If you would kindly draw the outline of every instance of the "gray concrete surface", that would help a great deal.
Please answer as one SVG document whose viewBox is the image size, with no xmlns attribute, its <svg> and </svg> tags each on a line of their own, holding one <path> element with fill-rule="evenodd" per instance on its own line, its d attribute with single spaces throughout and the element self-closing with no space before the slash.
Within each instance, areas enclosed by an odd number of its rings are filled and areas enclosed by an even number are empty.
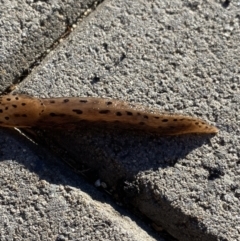
<svg viewBox="0 0 240 241">
<path fill-rule="evenodd" d="M 56 45 L 59 38 L 63 36 L 69 32 L 72 25 L 78 21 L 96 5 L 97 1 L 89 0 L 82 0 L 84 1 L 75 0 L 59 1 L 61 0 L 51 1 L 39 1 L 27 0 L 23 1 L 15 0 L 1 0 L 0 3 L 0 52 L 0 79 L 1 83 L 0 90 L 3 91 L 12 84 L 16 84 L 29 74 L 34 66 L 38 65 L 50 49 Z"/>
<path fill-rule="evenodd" d="M 42 135 L 46 142 L 54 146 L 75 161 L 75 166 L 88 165 L 95 174 L 108 185 L 109 189 L 124 202 L 139 210 L 157 225 L 163 228 L 180 240 L 240 240 L 239 179 L 239 128 L 240 86 L 239 55 L 240 26 L 238 14 L 240 7 L 236 1 L 195 2 L 179 1 L 123 1 L 105 1 L 73 31 L 69 37 L 56 49 L 50 52 L 47 58 L 17 87 L 17 91 L 40 97 L 75 96 L 93 96 L 117 98 L 165 110 L 188 114 L 200 117 L 219 127 L 220 133 L 213 138 L 196 136 L 174 137 L 162 137 L 119 130 L 111 131 L 89 126 L 71 131 L 45 131 Z"/>
<path fill-rule="evenodd" d="M 7 130 L 1 130 L 0 134 L 1 152 L 0 168 L 1 172 L 0 177 L 1 188 L 0 193 L 0 240 L 65 240 L 137 240 L 147 240 L 151 241 L 158 240 L 150 236 L 151 230 L 139 222 L 135 223 L 130 214 L 114 204 L 109 200 L 108 196 L 98 191 L 64 165 L 56 158 L 45 150 L 24 138 L 18 133 Z"/>
</svg>

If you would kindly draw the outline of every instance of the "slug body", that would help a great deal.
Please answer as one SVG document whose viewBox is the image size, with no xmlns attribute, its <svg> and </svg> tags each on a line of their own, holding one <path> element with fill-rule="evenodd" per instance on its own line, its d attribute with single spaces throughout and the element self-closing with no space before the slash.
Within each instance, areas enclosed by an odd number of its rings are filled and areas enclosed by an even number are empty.
<svg viewBox="0 0 240 241">
<path fill-rule="evenodd" d="M 98 98 L 87 97 L 83 98 L 78 97 L 41 99 L 36 98 L 25 95 L 8 95 L 0 97 L 0 126 L 26 128 L 26 127 L 53 128 L 56 126 L 66 126 L 72 124 L 76 124 L 82 121 L 116 123 L 126 125 L 133 128 L 150 130 L 165 135 L 177 135 L 191 133 L 206 133 L 210 134 L 217 133 L 218 129 L 216 127 L 209 125 L 204 121 L 200 119 L 187 116 L 167 113 L 161 113 L 157 111 L 152 111 L 143 107 L 130 104 L 122 101 Z"/>
</svg>

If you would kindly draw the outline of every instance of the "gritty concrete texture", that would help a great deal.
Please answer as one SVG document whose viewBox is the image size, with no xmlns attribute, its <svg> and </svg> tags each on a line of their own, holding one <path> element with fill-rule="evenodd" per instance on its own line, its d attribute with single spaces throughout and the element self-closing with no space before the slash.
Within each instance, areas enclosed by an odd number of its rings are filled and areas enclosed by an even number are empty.
<svg viewBox="0 0 240 241">
<path fill-rule="evenodd" d="M 239 63 L 240 41 L 239 4 L 235 1 L 204 1 L 191 3 L 187 1 L 106 1 L 74 29 L 70 36 L 54 51 L 17 87 L 17 91 L 40 97 L 75 96 L 92 96 L 116 98 L 138 103 L 163 110 L 189 114 L 202 118 L 215 125 L 220 129 L 220 133 L 212 138 L 208 136 L 162 137 L 119 130 L 110 131 L 102 128 L 87 126 L 73 130 L 47 130 L 41 134 L 50 147 L 61 151 L 74 160 L 74 166 L 87 165 L 96 176 L 106 183 L 112 193 L 123 202 L 137 209 L 156 225 L 166 230 L 179 240 L 240 240 L 240 202 L 239 198 L 240 186 L 239 146 L 240 132 L 240 74 Z"/>
<path fill-rule="evenodd" d="M 49 153 L 14 132 L 1 130 L 0 137 L 1 148 L 0 175 L 1 190 L 0 191 L 0 240 L 74 240 L 138 240 L 147 240 L 152 241 L 157 239 L 152 237 L 138 225 L 132 220 L 128 213 L 111 203 L 107 197 L 88 184 L 77 175 L 67 168 Z"/>
<path fill-rule="evenodd" d="M 33 67 L 38 64 L 46 53 L 56 42 L 59 38 L 63 36 L 69 31 L 71 26 L 93 7 L 97 1 L 89 0 L 71 0 L 63 1 L 59 0 L 51 1 L 42 1 L 26 0 L 22 1 L 16 0 L 1 0 L 0 3 L 0 71 L 1 91 L 13 84 L 20 82 L 23 78 L 27 76 Z"/>
</svg>

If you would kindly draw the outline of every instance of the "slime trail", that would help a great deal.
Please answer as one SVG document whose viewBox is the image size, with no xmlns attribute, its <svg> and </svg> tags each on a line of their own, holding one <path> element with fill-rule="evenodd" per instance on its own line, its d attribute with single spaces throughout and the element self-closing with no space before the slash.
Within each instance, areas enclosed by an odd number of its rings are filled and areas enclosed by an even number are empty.
<svg viewBox="0 0 240 241">
<path fill-rule="evenodd" d="M 218 129 L 197 118 L 187 116 L 168 113 L 163 113 L 156 111 L 152 111 L 146 108 L 126 103 L 122 101 L 98 98 L 87 97 L 55 98 L 44 99 L 36 98 L 25 95 L 13 95 L 0 96 L 0 126 L 9 127 L 18 127 L 25 128 L 29 127 L 48 128 L 53 128 L 59 126 L 75 125 L 82 121 L 99 122 L 116 123 L 129 126 L 133 128 L 150 130 L 163 135 L 177 135 L 191 133 L 217 133 Z"/>
</svg>

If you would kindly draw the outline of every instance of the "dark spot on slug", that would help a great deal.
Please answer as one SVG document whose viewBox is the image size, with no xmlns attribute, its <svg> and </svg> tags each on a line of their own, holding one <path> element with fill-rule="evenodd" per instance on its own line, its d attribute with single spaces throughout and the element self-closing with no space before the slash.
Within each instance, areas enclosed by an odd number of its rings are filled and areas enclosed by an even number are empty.
<svg viewBox="0 0 240 241">
<path fill-rule="evenodd" d="M 85 100 L 80 100 L 80 103 L 87 103 L 89 101 Z"/>
<path fill-rule="evenodd" d="M 146 115 L 143 116 L 145 117 L 143 118 L 148 119 L 148 116 Z"/>
<path fill-rule="evenodd" d="M 102 114 L 106 114 L 110 113 L 110 110 L 100 110 L 99 113 Z"/>
<path fill-rule="evenodd" d="M 14 114 L 15 117 L 20 117 L 20 114 Z"/>
<path fill-rule="evenodd" d="M 143 122 L 139 122 L 139 125 L 145 125 L 145 123 Z"/>
<path fill-rule="evenodd" d="M 156 119 L 159 119 L 159 117 L 157 116 L 153 117 Z"/>
<path fill-rule="evenodd" d="M 9 117 L 5 117 L 6 120 L 9 120 Z"/>
<path fill-rule="evenodd" d="M 27 103 L 22 103 L 22 106 L 25 106 L 26 104 Z"/>
<path fill-rule="evenodd" d="M 178 119 L 173 119 L 173 121 L 178 121 Z"/>
<path fill-rule="evenodd" d="M 15 108 L 17 108 L 17 105 L 11 105 Z"/>
<path fill-rule="evenodd" d="M 11 98 L 8 98 L 5 100 L 10 101 L 11 101 Z"/>
<path fill-rule="evenodd" d="M 59 117 L 63 117 L 67 115 L 63 114 L 50 113 L 49 115 L 52 117 L 54 117 L 58 116 Z"/>
<path fill-rule="evenodd" d="M 195 125 L 199 125 L 199 122 L 195 122 Z"/>
<path fill-rule="evenodd" d="M 113 102 L 109 101 L 105 103 L 108 105 L 112 105 L 112 103 Z"/>
<path fill-rule="evenodd" d="M 178 120 L 183 121 L 184 121 L 184 118 Z"/>
<path fill-rule="evenodd" d="M 15 100 L 19 100 L 19 97 L 15 97 Z"/>
<path fill-rule="evenodd" d="M 52 104 L 56 102 L 54 100 L 50 100 L 50 104 L 51 102 Z"/>
<path fill-rule="evenodd" d="M 8 110 L 8 107 L 5 107 L 5 110 Z"/>
<path fill-rule="evenodd" d="M 133 113 L 128 111 L 126 111 L 127 115 L 131 116 L 132 114 L 133 116 Z"/>
<path fill-rule="evenodd" d="M 25 114 L 23 114 L 22 117 L 27 117 L 27 115 Z"/>
<path fill-rule="evenodd" d="M 203 123 L 202 121 L 201 124 L 205 125 L 204 121 Z"/>
<path fill-rule="evenodd" d="M 82 110 L 76 109 L 71 110 L 77 114 L 82 114 L 84 112 Z"/>
<path fill-rule="evenodd" d="M 4 110 L 0 109 L 0 113 L 3 113 L 3 111 Z"/>
<path fill-rule="evenodd" d="M 168 122 L 168 119 L 163 119 L 162 122 Z"/>
<path fill-rule="evenodd" d="M 65 103 L 69 102 L 69 99 L 64 99 L 63 102 Z"/>
<path fill-rule="evenodd" d="M 121 112 L 117 112 L 116 115 L 118 116 L 122 116 L 122 113 Z"/>
<path fill-rule="evenodd" d="M 142 114 L 138 112 L 137 115 L 141 116 L 140 115 Z"/>
</svg>

